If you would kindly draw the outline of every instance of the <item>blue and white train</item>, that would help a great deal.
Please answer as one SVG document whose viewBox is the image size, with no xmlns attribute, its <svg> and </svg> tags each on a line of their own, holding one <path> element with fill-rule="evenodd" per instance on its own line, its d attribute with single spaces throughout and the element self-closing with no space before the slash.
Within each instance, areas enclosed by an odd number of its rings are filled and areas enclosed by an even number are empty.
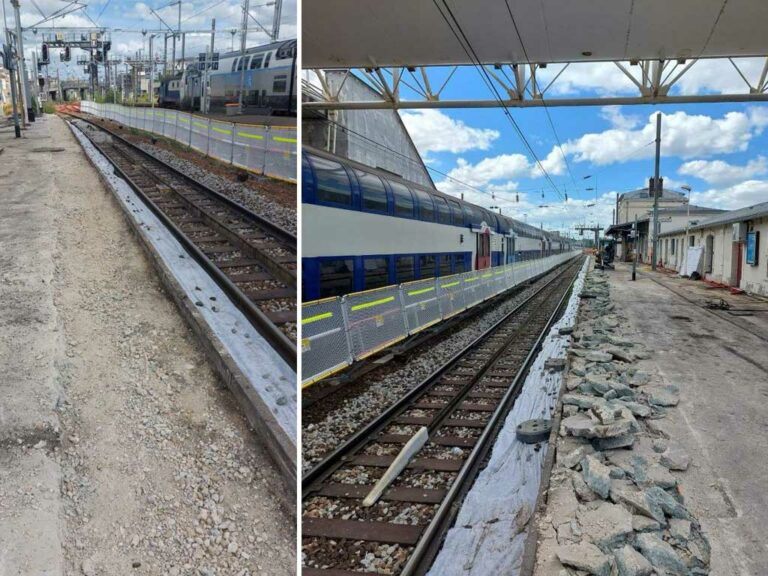
<svg viewBox="0 0 768 576">
<path fill-rule="evenodd" d="M 309 147 L 303 147 L 302 159 L 302 237 L 303 301 L 308 301 L 431 277 L 442 276 L 565 252 L 572 248 L 566 239 L 427 187 L 403 180 L 389 172 L 376 169 Z"/>
<path fill-rule="evenodd" d="M 240 51 L 225 53 L 215 63 L 210 75 L 210 104 L 212 110 L 221 109 L 228 103 L 237 103 L 241 80 L 244 88 L 243 105 L 264 114 L 295 114 L 297 90 L 297 40 L 285 40 L 257 47 L 249 48 L 243 56 Z M 204 63 L 196 63 L 188 66 L 184 72 L 164 79 L 159 88 L 159 105 L 163 107 L 199 110 L 204 78 L 202 71 Z"/>
</svg>

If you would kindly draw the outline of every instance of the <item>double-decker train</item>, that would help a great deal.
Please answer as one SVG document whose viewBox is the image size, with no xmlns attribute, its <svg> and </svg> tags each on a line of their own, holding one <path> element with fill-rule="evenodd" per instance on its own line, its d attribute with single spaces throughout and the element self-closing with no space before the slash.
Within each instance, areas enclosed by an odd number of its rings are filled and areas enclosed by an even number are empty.
<svg viewBox="0 0 768 576">
<path fill-rule="evenodd" d="M 209 75 L 210 105 L 212 110 L 219 109 L 230 103 L 237 103 L 241 82 L 244 89 L 243 106 L 263 114 L 296 114 L 297 76 L 296 62 L 297 50 L 296 40 L 285 40 L 247 49 L 244 56 L 240 51 L 225 53 L 214 63 Z M 198 110 L 200 106 L 205 78 L 204 63 L 196 63 L 187 66 L 184 72 L 163 79 L 159 88 L 158 98 L 160 107 Z"/>
<path fill-rule="evenodd" d="M 304 147 L 302 155 L 302 193 L 303 301 L 308 301 L 431 277 L 443 276 L 571 251 L 571 243 L 566 239 L 425 186 L 406 181 L 389 172 L 373 168 L 309 147 Z"/>
</svg>

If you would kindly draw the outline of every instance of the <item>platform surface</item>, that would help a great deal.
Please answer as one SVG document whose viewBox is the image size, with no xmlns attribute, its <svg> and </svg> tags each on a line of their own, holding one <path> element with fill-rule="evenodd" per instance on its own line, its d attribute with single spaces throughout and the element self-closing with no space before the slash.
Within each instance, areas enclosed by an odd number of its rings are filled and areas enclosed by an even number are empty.
<svg viewBox="0 0 768 576">
<path fill-rule="evenodd" d="M 628 318 L 638 340 L 644 341 L 653 353 L 652 357 L 665 381 L 680 386 L 681 402 L 669 417 L 658 421 L 659 427 L 685 447 L 691 457 L 691 467 L 685 475 L 686 501 L 692 512 L 700 519 L 712 545 L 712 576 L 760 576 L 768 565 L 768 547 L 765 540 L 765 522 L 768 517 L 768 491 L 765 486 L 768 474 L 768 342 L 758 335 L 768 334 L 768 311 L 754 313 L 748 317 L 735 317 L 736 323 L 724 319 L 720 312 L 712 313 L 702 306 L 706 300 L 723 298 L 734 308 L 768 309 L 764 300 L 747 296 L 732 295 L 726 291 L 709 289 L 706 284 L 678 278 L 666 274 L 641 271 L 632 283 L 630 266 L 620 264 L 610 275 L 612 299 Z"/>
</svg>

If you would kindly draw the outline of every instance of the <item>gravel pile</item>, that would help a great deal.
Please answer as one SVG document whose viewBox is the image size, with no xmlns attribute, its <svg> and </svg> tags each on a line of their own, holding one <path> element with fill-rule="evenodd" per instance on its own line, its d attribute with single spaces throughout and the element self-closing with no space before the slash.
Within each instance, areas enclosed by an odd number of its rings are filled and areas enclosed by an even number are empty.
<svg viewBox="0 0 768 576">
<path fill-rule="evenodd" d="M 428 344 L 411 355 L 406 365 L 390 370 L 375 371 L 365 381 L 366 388 L 361 394 L 347 398 L 321 421 L 304 425 L 302 433 L 303 466 L 305 471 L 309 469 L 329 452 L 334 449 L 347 437 L 380 414 L 384 410 L 438 369 L 448 360 L 487 330 L 489 326 L 499 320 L 557 274 L 559 270 L 548 274 L 534 284 L 511 297 L 492 309 L 478 316 L 472 323 L 441 341 L 437 346 Z"/>
<path fill-rule="evenodd" d="M 295 208 L 289 208 L 276 203 L 252 188 L 240 183 L 229 180 L 211 173 L 191 162 L 180 158 L 168 151 L 152 145 L 140 143 L 138 145 L 141 149 L 218 192 L 240 203 L 254 212 L 295 235 L 297 230 L 297 216 Z"/>
</svg>

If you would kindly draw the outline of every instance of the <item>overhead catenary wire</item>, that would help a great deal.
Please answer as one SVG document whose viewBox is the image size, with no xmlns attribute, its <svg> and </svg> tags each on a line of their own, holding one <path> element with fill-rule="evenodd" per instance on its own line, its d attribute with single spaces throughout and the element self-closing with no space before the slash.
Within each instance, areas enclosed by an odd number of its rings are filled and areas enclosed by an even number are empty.
<svg viewBox="0 0 768 576">
<path fill-rule="evenodd" d="M 539 169 L 545 177 L 552 189 L 564 200 L 564 197 L 550 175 L 544 167 L 519 125 L 512 115 L 502 96 L 493 82 L 455 16 L 445 0 L 433 0 L 434 5 L 453 33 L 468 58 L 473 61 L 475 67 L 480 74 L 483 81 L 490 90 L 502 109 L 504 114 L 510 122 Z"/>
<path fill-rule="evenodd" d="M 560 139 L 544 97 L 543 93 L 539 92 L 538 87 L 538 82 L 534 74 L 532 78 L 534 91 L 538 93 L 548 120 L 567 170 L 572 182 L 575 186 L 576 182 L 571 171 L 570 165 L 568 161 Z M 527 64 L 531 67 L 531 61 L 524 43 L 519 29 L 508 0 L 504 0 L 510 17 L 517 36 L 524 54 Z"/>
</svg>

